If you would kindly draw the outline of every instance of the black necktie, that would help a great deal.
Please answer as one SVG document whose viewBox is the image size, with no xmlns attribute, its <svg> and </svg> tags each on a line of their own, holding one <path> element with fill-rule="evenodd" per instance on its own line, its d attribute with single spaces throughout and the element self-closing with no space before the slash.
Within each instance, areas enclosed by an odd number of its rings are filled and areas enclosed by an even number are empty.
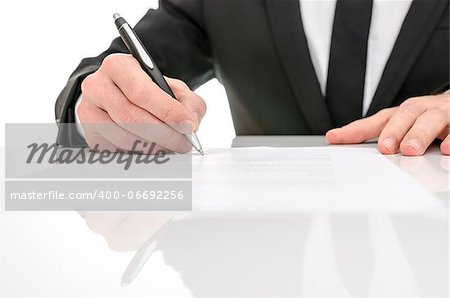
<svg viewBox="0 0 450 298">
<path fill-rule="evenodd" d="M 326 99 L 333 121 L 336 126 L 342 126 L 362 117 L 362 112 L 367 55 L 367 47 L 372 11 L 372 0 L 337 0 L 331 45 L 327 84 L 326 91 Z"/>
</svg>

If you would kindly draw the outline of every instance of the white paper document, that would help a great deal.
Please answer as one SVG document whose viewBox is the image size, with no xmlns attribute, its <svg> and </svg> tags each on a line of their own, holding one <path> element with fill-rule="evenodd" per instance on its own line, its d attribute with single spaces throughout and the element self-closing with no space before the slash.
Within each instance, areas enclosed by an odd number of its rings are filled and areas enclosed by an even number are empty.
<svg viewBox="0 0 450 298">
<path fill-rule="evenodd" d="M 425 189 L 415 180 L 396 166 L 375 149 L 365 148 L 332 147 L 296 148 L 277 148 L 258 147 L 254 148 L 221 149 L 209 150 L 205 156 L 193 156 L 193 211 L 226 212 L 299 212 L 314 210 L 356 212 L 364 210 L 373 211 L 417 212 L 438 211 L 446 212 L 446 208 L 442 201 Z"/>
</svg>

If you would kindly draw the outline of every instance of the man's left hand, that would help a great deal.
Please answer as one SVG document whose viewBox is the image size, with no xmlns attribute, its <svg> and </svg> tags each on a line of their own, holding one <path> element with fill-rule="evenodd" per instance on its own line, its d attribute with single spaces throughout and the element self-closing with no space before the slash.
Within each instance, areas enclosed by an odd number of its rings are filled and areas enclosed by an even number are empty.
<svg viewBox="0 0 450 298">
<path fill-rule="evenodd" d="M 426 150 L 435 139 L 443 140 L 440 147 L 443 155 L 450 155 L 450 93 L 412 98 L 407 100 L 397 107 L 385 109 L 372 116 L 355 121 L 343 127 L 331 130 L 327 132 L 326 137 L 330 144 L 352 144 L 361 143 L 378 137 L 378 148 L 381 153 L 386 154 L 395 154 L 399 152 L 404 155 L 411 156 L 416 156 L 423 155 Z"/>
</svg>

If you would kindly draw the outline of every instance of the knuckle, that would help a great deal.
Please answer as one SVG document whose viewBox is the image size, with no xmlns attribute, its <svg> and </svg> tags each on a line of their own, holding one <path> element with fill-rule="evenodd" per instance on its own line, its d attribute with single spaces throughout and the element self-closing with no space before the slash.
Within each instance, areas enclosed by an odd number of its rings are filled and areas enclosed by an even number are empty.
<svg viewBox="0 0 450 298">
<path fill-rule="evenodd" d="M 411 117 L 415 115 L 416 107 L 414 105 L 410 104 L 403 106 L 398 110 L 398 113 L 405 117 Z"/>
<path fill-rule="evenodd" d="M 415 100 L 414 96 L 413 98 L 409 98 L 402 102 L 400 106 L 403 107 L 407 106 L 411 104 L 415 101 Z"/>
<path fill-rule="evenodd" d="M 185 111 L 173 111 L 171 115 L 169 116 L 169 120 L 167 121 L 171 121 L 181 126 L 178 127 L 184 131 L 184 129 L 188 130 L 192 129 L 192 125 L 195 120 L 195 118 L 192 113 Z"/>
<path fill-rule="evenodd" d="M 409 98 L 403 102 L 400 106 L 404 107 L 405 106 L 413 106 L 422 105 L 427 97 L 419 96 L 417 97 L 413 97 Z"/>
<path fill-rule="evenodd" d="M 391 112 L 391 111 L 396 109 L 396 107 L 391 107 L 389 108 L 385 108 L 380 111 L 382 113 L 387 113 Z"/>
<path fill-rule="evenodd" d="M 189 86 L 183 81 L 179 80 L 177 80 L 175 81 L 179 84 L 180 88 L 188 90 L 190 90 Z"/>
<path fill-rule="evenodd" d="M 387 108 L 380 110 L 378 113 L 383 116 L 386 116 L 391 114 L 393 110 L 397 109 L 395 108 Z"/>
<path fill-rule="evenodd" d="M 130 95 L 129 93 L 130 99 L 131 101 L 141 106 L 145 106 L 148 103 L 149 99 L 149 91 L 145 86 L 139 85 L 141 84 L 132 83 L 132 85 L 130 89 Z"/>
<path fill-rule="evenodd" d="M 130 66 L 135 67 L 140 67 L 139 62 L 130 54 L 122 54 L 118 53 L 120 54 L 116 54 L 120 60 L 129 64 Z"/>
<path fill-rule="evenodd" d="M 438 108 L 431 108 L 427 111 L 434 119 L 435 117 L 436 121 L 441 122 L 441 121 L 443 122 L 447 120 L 446 114 L 442 109 Z"/>
<path fill-rule="evenodd" d="M 94 89 L 97 84 L 98 80 L 98 74 L 96 73 L 92 73 L 94 74 L 91 74 L 84 79 L 81 85 L 81 89 L 82 93 L 87 94 L 88 94 Z"/>
<path fill-rule="evenodd" d="M 101 68 L 102 68 L 108 71 L 109 70 L 113 69 L 116 65 L 118 60 L 118 55 L 116 54 L 111 54 L 104 58 L 103 62 L 102 63 Z"/>
<path fill-rule="evenodd" d="M 399 108 L 397 107 L 393 107 L 389 108 L 386 108 L 379 111 L 375 114 L 371 116 L 364 119 L 364 120 L 373 125 L 379 125 L 386 124 L 391 117 L 397 112 Z"/>
<path fill-rule="evenodd" d="M 181 89 L 185 89 L 190 90 L 189 86 L 183 81 L 178 79 L 171 79 L 171 83 L 177 88 Z"/>
<path fill-rule="evenodd" d="M 138 118 L 136 114 L 135 110 L 127 106 L 125 106 L 121 109 L 120 120 L 124 123 L 137 123 L 139 119 Z"/>
<path fill-rule="evenodd" d="M 135 62 L 134 58 L 131 55 L 127 54 L 117 53 L 113 53 L 115 54 L 111 54 L 104 58 L 100 67 L 100 70 L 104 71 L 108 73 L 117 71 L 118 67 L 123 67 L 123 66 L 127 67 L 129 65 L 133 65 Z"/>
<path fill-rule="evenodd" d="M 397 109 L 398 111 L 398 107 L 392 107 L 385 109 L 385 110 L 387 114 L 391 114 L 391 113 L 396 111 Z"/>
<path fill-rule="evenodd" d="M 166 122 L 170 122 L 174 121 L 177 122 L 179 119 L 180 118 L 176 116 L 174 112 L 174 109 L 172 105 L 167 105 L 163 108 L 162 115 L 162 119 L 159 119 L 162 121 L 168 123 Z"/>
</svg>

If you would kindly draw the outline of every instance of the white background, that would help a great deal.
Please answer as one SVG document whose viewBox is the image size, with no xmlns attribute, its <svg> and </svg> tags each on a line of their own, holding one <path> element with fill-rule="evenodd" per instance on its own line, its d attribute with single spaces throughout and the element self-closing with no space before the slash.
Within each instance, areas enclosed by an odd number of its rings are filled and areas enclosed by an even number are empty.
<svg viewBox="0 0 450 298">
<path fill-rule="evenodd" d="M 95 56 L 104 51 L 118 34 L 113 22 L 112 15 L 117 12 L 124 16 L 130 24 L 134 24 L 145 14 L 148 9 L 157 7 L 157 0 L 136 0 L 130 1 L 102 0 L 55 1 L 47 0 L 35 1 L 28 0 L 24 1 L 1 1 L 0 8 L 2 15 L 2 40 L 0 48 L 1 70 L 1 101 L 0 112 L 1 124 L 0 145 L 4 144 L 4 123 L 54 123 L 54 103 L 59 93 L 65 85 L 67 80 L 82 58 Z M 234 136 L 234 132 L 225 91 L 217 81 L 213 80 L 196 91 L 204 98 L 208 105 L 208 112 L 202 124 L 198 135 L 204 147 L 229 147 Z"/>
</svg>

